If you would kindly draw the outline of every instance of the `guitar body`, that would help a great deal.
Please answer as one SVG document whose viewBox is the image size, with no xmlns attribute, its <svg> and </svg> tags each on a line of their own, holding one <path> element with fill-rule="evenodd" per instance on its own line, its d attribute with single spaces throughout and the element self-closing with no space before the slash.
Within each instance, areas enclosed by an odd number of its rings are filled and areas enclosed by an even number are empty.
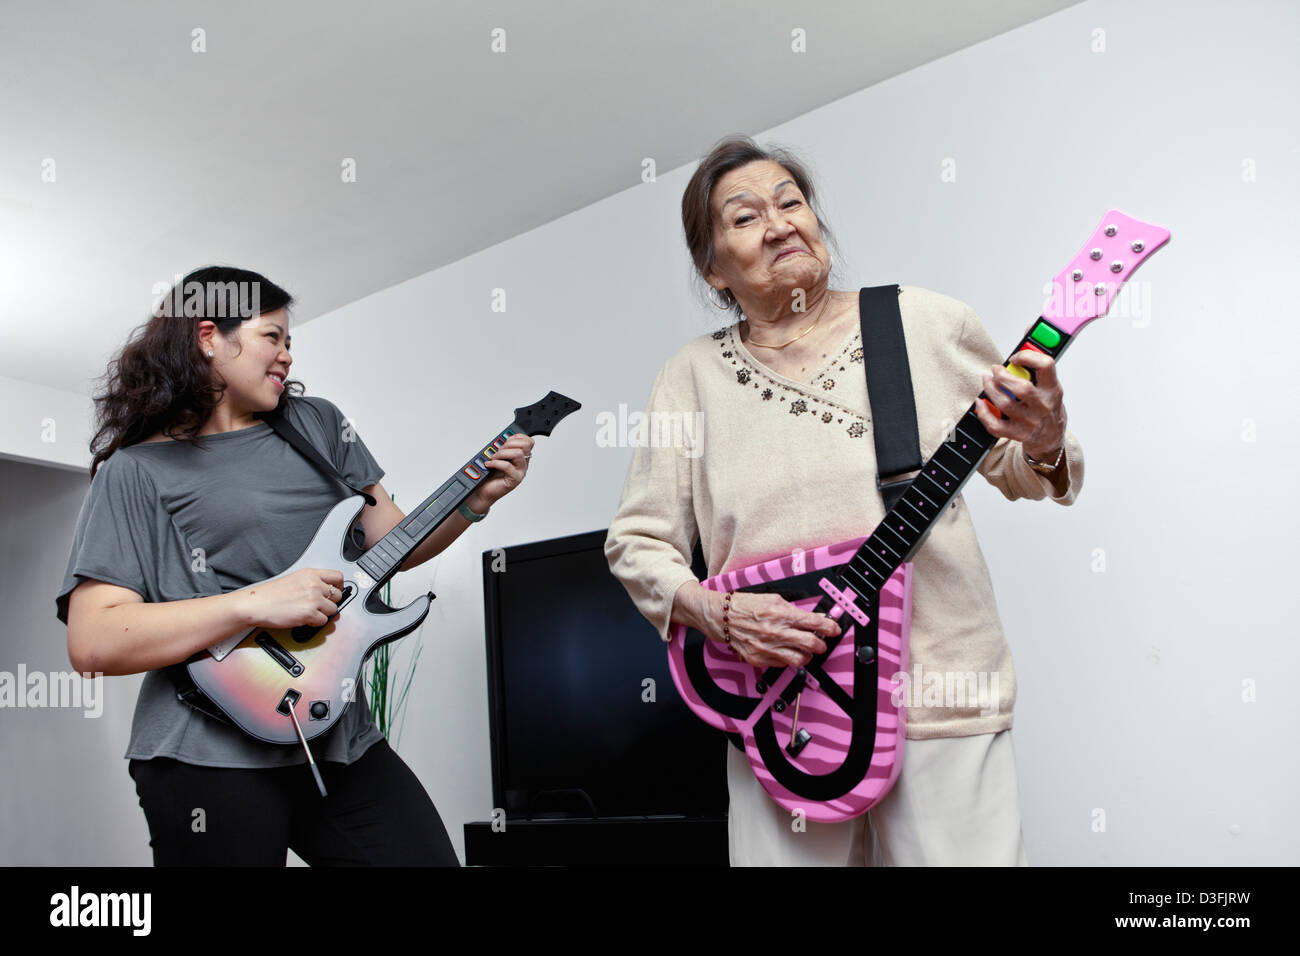
<svg viewBox="0 0 1300 956">
<path fill-rule="evenodd" d="M 679 626 L 670 634 L 669 659 L 671 674 L 689 708 L 712 726 L 739 737 L 758 781 L 778 804 L 815 822 L 839 822 L 868 811 L 889 791 L 901 771 L 906 721 L 901 689 L 893 681 L 908 671 L 908 634 L 911 606 L 911 560 L 945 510 L 997 441 L 983 426 L 974 403 L 888 508 L 881 523 L 865 537 L 777 558 L 707 579 L 702 586 L 714 590 L 777 593 L 803 610 L 826 614 L 840 622 L 842 635 L 824 640 L 828 649 L 801 668 L 754 668 L 744 663 L 725 645 Z M 1170 238 L 1169 230 L 1111 209 L 1052 285 L 1052 298 L 1004 363 L 1010 374 L 1035 382 L 1034 371 L 1014 362 L 1022 353 L 1037 352 L 1058 361 L 1085 325 L 1106 314 L 1117 292 L 1135 270 Z M 1006 417 L 983 392 L 978 396 L 995 416 Z"/>
<path fill-rule="evenodd" d="M 888 793 L 901 769 L 907 715 L 895 675 L 908 672 L 912 564 L 901 565 L 876 596 L 861 608 L 867 624 L 851 619 L 838 604 L 829 613 L 845 632 L 821 664 L 808 667 L 797 711 L 782 699 L 798 672 L 786 667 L 777 679 L 764 687 L 764 669 L 742 662 L 729 647 L 679 625 L 673 630 L 669 647 L 670 672 L 688 707 L 711 726 L 739 736 L 758 781 L 777 804 L 816 823 L 838 822 L 865 813 Z M 812 611 L 825 593 L 793 582 L 829 577 L 863 545 L 865 537 L 811 550 L 802 550 L 709 578 L 701 583 L 707 589 L 779 593 L 803 610 Z M 786 749 L 798 729 L 808 732 L 809 740 L 793 755 Z M 806 775 L 797 792 L 791 789 L 790 770 Z M 874 665 L 857 652 L 858 647 L 875 647 Z M 826 797 L 816 799 L 818 777 Z"/>
<path fill-rule="evenodd" d="M 186 665 L 194 684 L 223 710 L 245 733 L 269 743 L 294 744 L 299 742 L 293 723 L 279 707 L 289 692 L 299 693 L 295 706 L 305 737 L 310 740 L 332 728 L 356 697 L 363 663 L 377 646 L 409 633 L 421 624 L 430 609 L 431 597 L 425 594 L 399 610 L 381 603 L 379 586 L 360 566 L 344 557 L 344 542 L 366 501 L 356 494 L 334 506 L 301 556 L 277 578 L 305 568 L 331 568 L 343 571 L 345 582 L 338 615 L 321 628 L 270 629 L 257 627 L 216 647 L 219 658 L 210 650 Z"/>
</svg>

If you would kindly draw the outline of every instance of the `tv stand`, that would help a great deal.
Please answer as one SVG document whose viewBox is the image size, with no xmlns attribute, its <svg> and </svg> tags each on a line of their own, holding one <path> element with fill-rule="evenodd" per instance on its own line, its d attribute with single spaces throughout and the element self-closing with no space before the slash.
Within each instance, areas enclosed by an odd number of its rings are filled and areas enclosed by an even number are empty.
<svg viewBox="0 0 1300 956">
<path fill-rule="evenodd" d="M 693 818 L 657 817 L 592 819 L 507 819 L 503 830 L 493 831 L 490 821 L 464 823 L 466 865 L 473 866 L 612 866 L 624 867 L 661 866 L 728 867 L 727 820 L 725 815 Z"/>
</svg>

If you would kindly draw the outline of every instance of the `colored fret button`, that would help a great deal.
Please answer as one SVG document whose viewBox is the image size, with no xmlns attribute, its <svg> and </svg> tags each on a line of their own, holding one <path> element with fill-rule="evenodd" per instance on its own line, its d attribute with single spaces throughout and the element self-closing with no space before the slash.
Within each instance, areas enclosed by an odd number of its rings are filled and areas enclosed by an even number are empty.
<svg viewBox="0 0 1300 956">
<path fill-rule="evenodd" d="M 1049 354 L 1044 350 L 1030 341 L 1025 341 L 1019 350 L 1031 350 L 1043 354 Z"/>
<path fill-rule="evenodd" d="M 1031 376 L 1028 370 L 1016 364 L 1008 364 L 1006 367 L 1009 372 L 1016 376 L 1026 380 L 1030 380 Z"/>
<path fill-rule="evenodd" d="M 1030 338 L 1049 349 L 1055 348 L 1061 341 L 1061 337 L 1059 332 L 1044 322 L 1040 320 L 1035 326 L 1030 334 Z"/>
</svg>

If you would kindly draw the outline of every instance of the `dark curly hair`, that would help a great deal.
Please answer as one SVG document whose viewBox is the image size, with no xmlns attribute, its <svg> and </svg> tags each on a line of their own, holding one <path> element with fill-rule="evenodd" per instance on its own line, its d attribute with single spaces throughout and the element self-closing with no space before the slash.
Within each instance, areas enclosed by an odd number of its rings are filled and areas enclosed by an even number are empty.
<svg viewBox="0 0 1300 956">
<path fill-rule="evenodd" d="M 157 304 L 148 320 L 133 330 L 119 355 L 111 359 L 101 380 L 104 389 L 95 396 L 97 430 L 90 443 L 92 480 L 100 464 L 120 448 L 139 443 L 157 433 L 203 446 L 199 433 L 221 401 L 225 386 L 199 352 L 197 322 L 209 318 L 232 345 L 238 341 L 238 328 L 244 320 L 290 306 L 294 300 L 288 292 L 256 272 L 227 266 L 207 266 L 190 272 Z M 287 380 L 277 408 L 282 408 L 291 395 L 305 391 L 301 381 Z"/>
</svg>

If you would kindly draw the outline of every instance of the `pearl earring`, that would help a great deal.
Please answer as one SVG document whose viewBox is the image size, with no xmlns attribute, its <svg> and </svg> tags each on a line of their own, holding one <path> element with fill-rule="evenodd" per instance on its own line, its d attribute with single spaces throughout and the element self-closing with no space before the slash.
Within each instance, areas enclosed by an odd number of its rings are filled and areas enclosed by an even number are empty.
<svg viewBox="0 0 1300 956">
<path fill-rule="evenodd" d="M 207 355 L 207 357 L 211 358 L 214 356 L 214 352 L 212 350 L 208 350 Z"/>
</svg>

